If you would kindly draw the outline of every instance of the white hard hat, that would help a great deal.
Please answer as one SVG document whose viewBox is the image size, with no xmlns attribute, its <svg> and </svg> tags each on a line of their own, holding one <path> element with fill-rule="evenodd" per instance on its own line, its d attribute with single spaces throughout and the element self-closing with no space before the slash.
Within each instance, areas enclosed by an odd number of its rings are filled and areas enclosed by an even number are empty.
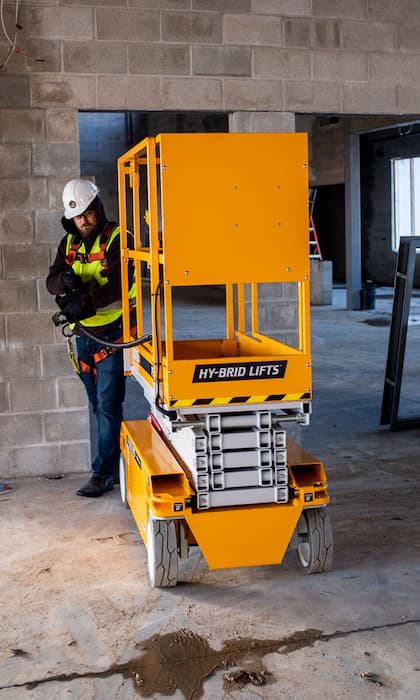
<svg viewBox="0 0 420 700">
<path fill-rule="evenodd" d="M 73 179 L 66 184 L 62 194 L 64 209 L 64 216 L 66 219 L 70 219 L 83 213 L 88 208 L 89 204 L 93 201 L 100 191 L 96 184 L 89 180 Z"/>
</svg>

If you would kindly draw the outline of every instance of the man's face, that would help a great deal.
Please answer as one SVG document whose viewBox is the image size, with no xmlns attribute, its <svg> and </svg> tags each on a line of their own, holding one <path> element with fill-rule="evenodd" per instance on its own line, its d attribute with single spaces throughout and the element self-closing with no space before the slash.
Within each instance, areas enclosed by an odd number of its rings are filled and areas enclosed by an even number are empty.
<svg viewBox="0 0 420 700">
<path fill-rule="evenodd" d="M 89 238 L 94 231 L 97 225 L 98 221 L 97 212 L 94 210 L 90 210 L 88 209 L 80 215 L 73 217 L 73 220 L 79 232 L 84 239 Z"/>
</svg>

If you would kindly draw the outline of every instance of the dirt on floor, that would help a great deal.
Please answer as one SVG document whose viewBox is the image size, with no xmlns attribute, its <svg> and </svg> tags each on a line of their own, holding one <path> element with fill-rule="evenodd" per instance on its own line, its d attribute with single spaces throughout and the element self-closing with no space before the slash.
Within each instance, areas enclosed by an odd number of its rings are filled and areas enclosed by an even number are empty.
<svg viewBox="0 0 420 700">
<path fill-rule="evenodd" d="M 69 477 L 58 480 L 21 481 L 0 498 L 2 522 L 1 555 L 0 700 L 52 698 L 133 698 L 137 697 L 220 698 L 321 698 L 326 692 L 338 698 L 417 698 L 420 679 L 420 526 L 413 507 L 417 469 L 406 467 L 398 479 L 381 464 L 367 475 L 359 471 L 356 478 L 333 479 L 334 501 L 330 508 L 335 538 L 335 567 L 329 574 L 305 576 L 293 552 L 288 553 L 281 567 L 209 571 L 198 550 L 181 566 L 180 581 L 176 589 L 149 588 L 145 550 L 129 511 L 121 505 L 117 490 L 97 499 L 81 499 L 74 495 L 81 478 Z"/>
<path fill-rule="evenodd" d="M 177 587 L 157 590 L 149 587 L 145 549 L 129 510 L 122 506 L 117 489 L 98 499 L 83 499 L 74 494 L 84 477 L 22 480 L 0 495 L 0 700 L 125 700 L 136 698 L 274 699 L 307 700 L 367 698 L 397 700 L 418 700 L 420 683 L 420 527 L 417 495 L 420 433 L 415 430 L 392 432 L 378 424 L 389 328 L 363 323 L 368 314 L 314 312 L 314 403 L 311 427 L 302 429 L 304 446 L 325 462 L 331 495 L 330 513 L 334 535 L 335 557 L 332 572 L 307 576 L 298 564 L 295 552 L 289 551 L 281 566 L 211 571 L 196 547 L 181 567 Z M 411 371 L 411 386 L 416 386 L 416 365 Z M 276 532 L 266 532 L 262 536 L 276 538 Z"/>
</svg>

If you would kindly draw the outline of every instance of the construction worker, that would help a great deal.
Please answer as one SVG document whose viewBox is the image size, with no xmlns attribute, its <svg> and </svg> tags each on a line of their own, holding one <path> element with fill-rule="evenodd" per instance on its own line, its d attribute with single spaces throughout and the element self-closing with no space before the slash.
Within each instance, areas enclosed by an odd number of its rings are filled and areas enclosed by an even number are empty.
<svg viewBox="0 0 420 700">
<path fill-rule="evenodd" d="M 119 438 L 125 387 L 122 349 L 107 348 L 95 340 L 82 334 L 83 328 L 103 341 L 118 342 L 122 339 L 121 281 L 119 227 L 117 223 L 108 221 L 99 194 L 99 188 L 90 180 L 74 179 L 65 185 L 63 192 L 64 215 L 61 222 L 66 233 L 60 242 L 54 262 L 50 268 L 46 283 L 48 291 L 53 294 L 64 315 L 71 324 L 75 324 L 79 375 L 84 385 L 97 422 L 98 432 L 98 452 L 91 466 L 93 475 L 77 492 L 78 496 L 97 497 L 113 489 L 113 485 L 118 482 Z M 130 298 L 134 297 L 135 289 L 131 272 Z"/>
</svg>

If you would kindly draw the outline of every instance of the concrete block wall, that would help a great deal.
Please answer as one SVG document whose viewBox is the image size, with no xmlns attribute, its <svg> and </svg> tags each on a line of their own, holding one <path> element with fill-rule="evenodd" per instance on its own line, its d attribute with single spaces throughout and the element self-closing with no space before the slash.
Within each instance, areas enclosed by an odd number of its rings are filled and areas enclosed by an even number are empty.
<svg viewBox="0 0 420 700">
<path fill-rule="evenodd" d="M 54 305 L 44 290 L 44 278 L 59 239 L 60 197 L 64 182 L 80 173 L 78 122 L 78 110 L 216 110 L 231 113 L 231 130 L 294 130 L 294 113 L 381 114 L 411 114 L 420 112 L 419 70 L 420 66 L 420 4 L 409 0 L 260 0 L 108 0 L 97 4 L 92 0 L 28 0 L 21 7 L 18 29 L 14 23 L 15 2 L 4 0 L 4 22 L 8 36 L 15 38 L 19 52 L 11 51 L 6 36 L 0 30 L 0 57 L 5 64 L 0 72 L 0 467 L 3 476 L 86 470 L 88 461 L 87 409 L 76 378 L 71 375 L 62 340 L 48 323 Z"/>
</svg>

